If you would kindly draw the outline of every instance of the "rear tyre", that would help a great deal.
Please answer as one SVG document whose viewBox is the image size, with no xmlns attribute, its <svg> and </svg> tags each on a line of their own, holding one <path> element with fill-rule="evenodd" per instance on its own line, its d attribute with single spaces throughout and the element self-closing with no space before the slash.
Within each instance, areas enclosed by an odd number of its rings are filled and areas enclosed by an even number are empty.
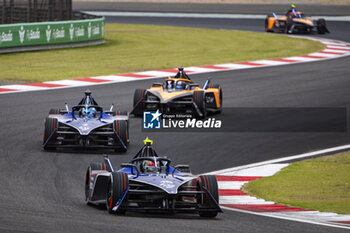
<svg viewBox="0 0 350 233">
<path fill-rule="evenodd" d="M 120 149 L 116 149 L 116 151 L 126 152 L 127 150 L 127 149 L 129 138 L 128 121 L 126 120 L 117 120 L 115 121 L 114 122 L 114 127 L 116 134 L 116 140 L 119 140 L 121 144 L 122 144 Z"/>
<path fill-rule="evenodd" d="M 53 146 L 48 145 L 51 140 L 53 140 L 54 134 L 58 126 L 56 118 L 52 118 L 46 117 L 45 121 L 45 125 L 43 137 L 43 144 L 44 150 L 54 150 L 57 148 Z"/>
<path fill-rule="evenodd" d="M 205 118 L 207 114 L 206 109 L 205 99 L 205 95 L 204 91 L 194 91 L 193 96 L 193 102 L 197 105 L 198 109 L 202 114 L 202 116 L 200 116 L 197 112 L 197 117 L 200 118 Z"/>
<path fill-rule="evenodd" d="M 317 20 L 317 28 L 318 34 L 324 34 L 328 31 L 326 26 L 326 22 L 325 19 L 321 18 Z"/>
<path fill-rule="evenodd" d="M 113 116 L 127 116 L 128 115 L 128 111 L 114 111 L 113 114 Z"/>
<path fill-rule="evenodd" d="M 134 106 L 133 114 L 136 116 L 142 116 L 143 112 L 145 108 L 145 104 L 143 103 L 141 103 L 145 98 L 146 89 L 136 89 L 134 93 L 133 108 Z"/>
<path fill-rule="evenodd" d="M 291 15 L 287 16 L 286 25 L 284 31 L 285 34 L 291 34 L 294 32 L 290 32 L 290 30 L 293 24 L 293 20 L 291 16 L 289 16 Z"/>
<path fill-rule="evenodd" d="M 123 196 L 125 192 L 129 186 L 129 183 L 127 174 L 122 172 L 113 172 L 110 177 L 108 181 L 107 191 L 106 200 L 106 206 L 109 213 L 114 213 L 113 209 Z M 126 210 L 121 207 L 123 206 L 120 206 L 116 212 L 118 214 L 125 214 Z"/>
<path fill-rule="evenodd" d="M 220 113 L 222 112 L 223 94 L 222 89 L 220 85 L 218 84 L 209 84 L 209 88 L 214 88 L 219 89 L 219 99 L 220 107 L 219 107 L 217 112 Z"/>
<path fill-rule="evenodd" d="M 51 110 L 50 108 L 49 114 L 60 114 L 60 112 L 61 112 L 59 108 L 52 108 Z"/>
<path fill-rule="evenodd" d="M 216 178 L 214 175 L 201 175 L 203 176 L 199 176 L 198 183 L 199 186 L 201 191 L 205 190 L 201 187 L 205 187 L 215 200 L 218 204 L 219 202 L 219 197 L 218 186 Z M 214 204 L 212 198 L 208 195 L 210 194 L 204 194 L 199 200 L 204 206 L 209 207 Z M 200 217 L 204 217 L 213 218 L 217 216 L 218 212 L 219 211 L 199 211 L 199 213 Z"/>
</svg>

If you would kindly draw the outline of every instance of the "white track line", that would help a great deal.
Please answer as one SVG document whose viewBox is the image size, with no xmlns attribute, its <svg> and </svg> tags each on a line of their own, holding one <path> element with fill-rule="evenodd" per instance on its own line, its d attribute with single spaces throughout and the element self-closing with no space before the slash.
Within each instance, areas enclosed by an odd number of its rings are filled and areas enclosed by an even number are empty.
<svg viewBox="0 0 350 233">
<path fill-rule="evenodd" d="M 256 177 L 264 177 L 273 175 L 290 164 L 286 163 L 280 163 L 297 159 L 308 158 L 314 156 L 337 152 L 350 149 L 350 144 L 334 147 L 287 157 L 265 161 L 242 166 L 227 169 L 223 169 L 205 174 L 211 174 L 228 176 L 245 177 L 249 176 Z M 339 222 L 344 221 L 348 222 L 350 219 L 350 215 L 340 215 L 335 213 L 314 211 L 292 211 L 270 212 L 267 210 L 264 212 L 257 212 L 239 209 L 222 206 L 223 209 L 262 216 L 269 217 L 312 224 L 345 229 L 350 229 L 350 226 L 343 225 Z M 249 205 L 264 204 L 276 204 L 273 202 L 245 195 L 233 195 L 220 195 L 220 204 L 247 205 L 248 208 Z M 243 185 L 249 181 L 240 182 L 238 181 L 222 181 L 218 180 L 218 186 L 220 190 L 240 190 Z"/>
<path fill-rule="evenodd" d="M 71 86 L 82 86 L 93 85 L 96 83 L 88 82 L 73 80 L 60 80 L 58 81 L 50 81 L 45 83 L 52 84 L 64 85 Z"/>
<path fill-rule="evenodd" d="M 200 66 L 186 67 L 186 70 L 191 74 L 200 74 L 225 71 L 231 71 L 241 69 L 260 68 L 293 64 L 318 61 L 338 58 L 350 55 L 350 43 L 339 41 L 301 36 L 291 36 L 297 38 L 309 39 L 323 43 L 328 47 L 325 50 L 302 56 L 298 56 L 276 59 L 268 59 L 244 62 L 219 64 L 206 66 Z M 159 70 L 138 72 L 133 74 L 110 75 L 67 80 L 51 81 L 34 84 L 23 84 L 0 86 L 0 94 L 6 94 L 30 91 L 38 91 L 67 88 L 83 86 L 91 86 L 115 83 L 137 81 L 141 80 L 162 78 L 175 75 L 176 69 L 171 69 L 169 70 Z M 332 49 L 331 46 L 335 46 L 337 47 Z"/>
<path fill-rule="evenodd" d="M 286 220 L 294 221 L 306 223 L 317 225 L 340 228 L 345 229 L 350 229 L 350 227 L 333 224 L 326 223 L 313 221 L 309 220 L 302 219 L 286 216 L 277 216 L 273 214 L 275 213 L 263 213 L 247 211 L 246 210 L 234 209 L 222 206 L 221 208 L 227 210 L 244 213 L 248 214 L 252 214 L 261 216 L 268 217 L 276 218 Z"/>
<path fill-rule="evenodd" d="M 157 71 L 143 71 L 145 72 L 140 72 L 136 74 L 147 75 L 159 77 L 163 77 L 172 76 L 175 74 L 171 72 Z"/>
<path fill-rule="evenodd" d="M 204 68 L 200 67 L 196 67 L 192 66 L 193 67 L 186 67 L 185 70 L 186 70 L 198 73 L 206 73 L 216 71 L 217 69 Z"/>
<path fill-rule="evenodd" d="M 278 172 L 285 167 L 286 167 L 290 164 L 286 163 L 277 163 L 279 164 L 267 163 L 269 164 L 265 164 L 253 167 L 247 167 L 243 169 L 245 170 L 239 170 L 223 172 L 217 171 L 216 175 L 217 174 L 220 175 L 239 176 L 243 176 L 264 177 L 271 176 Z"/>
<path fill-rule="evenodd" d="M 241 187 L 246 183 L 248 183 L 248 181 L 222 181 L 218 182 L 218 187 L 219 189 L 234 190 L 240 190 Z"/>
<path fill-rule="evenodd" d="M 42 87 L 32 86 L 26 85 L 22 85 L 18 84 L 20 85 L 8 85 L 0 86 L 0 88 L 9 89 L 13 89 L 21 91 L 21 92 L 26 91 L 33 91 L 42 90 L 46 90 L 46 88 Z"/>
<path fill-rule="evenodd" d="M 115 82 L 124 82 L 134 80 L 138 78 L 129 77 L 114 75 L 109 75 L 107 76 L 103 76 L 93 77 L 94 79 L 109 80 Z"/>
<path fill-rule="evenodd" d="M 284 157 L 282 158 L 265 161 L 251 164 L 247 165 L 240 166 L 232 168 L 224 169 L 212 172 L 206 173 L 207 174 L 227 174 L 233 172 L 231 173 L 238 174 L 234 172 L 236 172 L 243 169 L 252 168 L 260 166 L 265 165 L 276 163 L 279 163 L 293 160 L 302 159 L 314 156 L 330 153 L 345 150 L 350 149 L 350 144 L 346 144 L 348 145 L 344 145 L 316 151 L 301 154 L 292 156 Z"/>
<path fill-rule="evenodd" d="M 266 14 L 262 15 L 256 14 L 224 14 L 202 13 L 181 13 L 159 12 L 128 12 L 106 11 L 85 11 L 85 13 L 90 14 L 101 16 L 108 16 L 115 17 L 119 16 L 126 17 L 159 17 L 182 18 L 208 18 L 229 19 L 265 19 L 267 15 Z M 350 21 L 350 16 L 313 16 L 309 18 L 314 20 L 319 18 L 323 18 L 327 21 Z"/>
<path fill-rule="evenodd" d="M 240 204 L 249 205 L 266 204 L 274 204 L 274 202 L 268 201 L 264 201 L 266 200 L 256 198 L 251 196 L 220 196 L 220 200 L 219 200 L 221 205 L 224 204 Z"/>
</svg>

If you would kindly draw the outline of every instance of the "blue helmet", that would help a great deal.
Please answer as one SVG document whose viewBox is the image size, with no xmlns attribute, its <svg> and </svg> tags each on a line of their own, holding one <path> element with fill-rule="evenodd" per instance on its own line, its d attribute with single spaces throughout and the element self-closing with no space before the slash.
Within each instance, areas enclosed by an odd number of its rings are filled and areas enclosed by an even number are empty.
<svg viewBox="0 0 350 233">
<path fill-rule="evenodd" d="M 88 107 L 90 108 L 83 108 L 82 113 L 83 116 L 86 117 L 90 118 L 95 117 L 96 111 L 96 109 L 92 107 Z"/>
<path fill-rule="evenodd" d="M 175 88 L 178 89 L 185 89 L 186 87 L 186 83 L 182 81 L 177 81 L 176 84 Z"/>
</svg>

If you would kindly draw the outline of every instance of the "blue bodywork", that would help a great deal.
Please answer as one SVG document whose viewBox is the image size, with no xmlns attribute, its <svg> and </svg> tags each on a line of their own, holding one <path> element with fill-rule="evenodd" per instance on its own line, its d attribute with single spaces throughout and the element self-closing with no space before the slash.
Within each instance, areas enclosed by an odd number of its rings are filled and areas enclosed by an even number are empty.
<svg viewBox="0 0 350 233">
<path fill-rule="evenodd" d="M 59 116 L 57 118 L 60 122 L 64 124 L 72 127 L 78 131 L 81 135 L 88 135 L 91 131 L 95 129 L 103 126 L 107 124 L 111 124 L 116 118 L 111 116 L 110 114 L 103 113 L 101 118 L 99 117 L 89 118 L 80 116 L 76 117 L 73 117 L 73 115 L 70 111 L 69 113 Z"/>
<path fill-rule="evenodd" d="M 45 122 L 45 133 L 50 135 L 44 135 L 43 145 L 44 149 L 50 148 L 67 147 L 80 147 L 114 149 L 121 148 L 126 151 L 128 142 L 128 115 L 116 115 L 112 105 L 109 112 L 105 112 L 92 97 L 90 91 L 86 91 L 85 96 L 78 104 L 70 109 L 66 106 L 66 110 L 57 109 L 57 111 L 51 112 L 46 119 L 49 123 Z M 89 114 L 86 114 L 89 108 Z"/>
<path fill-rule="evenodd" d="M 222 212 L 218 202 L 218 192 L 216 179 L 212 177 L 211 183 L 215 185 L 209 186 L 209 180 L 208 176 L 198 176 L 191 174 L 187 165 L 178 165 L 174 167 L 170 166 L 171 161 L 165 157 L 159 157 L 149 145 L 144 145 L 128 163 L 121 164 L 122 169 L 114 170 L 108 157 L 105 157 L 105 161 L 101 164 L 102 170 L 88 170 L 87 175 L 86 189 L 86 198 L 89 203 L 102 204 L 107 203 L 109 209 L 117 212 L 121 210 L 126 211 L 132 210 L 137 211 L 158 211 L 174 213 L 175 212 L 198 212 L 200 215 L 204 213 L 214 213 L 211 217 L 215 217 L 218 212 Z M 119 192 L 118 196 L 114 196 L 114 202 L 106 200 L 106 190 L 111 190 L 111 187 Z M 127 175 L 127 180 L 128 186 L 125 186 L 125 180 L 111 182 L 112 177 L 123 177 L 123 173 Z M 145 161 L 151 161 L 154 163 L 149 167 L 145 166 Z M 207 177 L 207 183 L 202 183 L 203 177 Z M 210 187 L 211 191 L 206 187 Z"/>
<path fill-rule="evenodd" d="M 163 174 L 141 173 L 139 174 L 135 173 L 133 168 L 124 168 L 117 171 L 122 172 L 124 172 L 128 174 L 129 181 L 135 181 L 155 186 L 165 191 L 169 194 L 176 194 L 180 186 L 185 183 L 198 177 L 199 176 L 187 175 L 189 174 L 186 175 L 176 170 L 175 171 L 173 175 L 172 174 L 174 168 L 169 166 L 167 174 Z"/>
</svg>

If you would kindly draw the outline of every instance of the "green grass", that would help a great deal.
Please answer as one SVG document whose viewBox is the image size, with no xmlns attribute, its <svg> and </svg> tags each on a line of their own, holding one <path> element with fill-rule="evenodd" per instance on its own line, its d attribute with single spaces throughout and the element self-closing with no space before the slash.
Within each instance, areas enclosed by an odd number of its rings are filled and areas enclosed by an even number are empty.
<svg viewBox="0 0 350 233">
<path fill-rule="evenodd" d="M 34 81 L 43 81 L 64 79 L 143 71 L 147 70 L 173 68 L 181 66 L 206 65 L 217 64 L 229 62 L 246 61 L 269 58 L 276 58 L 289 56 L 300 55 L 321 50 L 325 47 L 320 43 L 303 39 L 296 39 L 274 34 L 245 32 L 224 30 L 205 29 L 156 26 L 115 24 L 107 24 L 105 34 L 106 44 L 92 47 L 21 53 L 0 55 L 0 80 Z"/>
<path fill-rule="evenodd" d="M 251 195 L 267 200 L 292 206 L 300 207 L 306 209 L 313 209 L 325 212 L 335 212 L 341 214 L 350 214 L 350 152 L 294 163 L 283 169 L 275 175 L 250 182 L 243 187 L 243 190 Z"/>
</svg>

